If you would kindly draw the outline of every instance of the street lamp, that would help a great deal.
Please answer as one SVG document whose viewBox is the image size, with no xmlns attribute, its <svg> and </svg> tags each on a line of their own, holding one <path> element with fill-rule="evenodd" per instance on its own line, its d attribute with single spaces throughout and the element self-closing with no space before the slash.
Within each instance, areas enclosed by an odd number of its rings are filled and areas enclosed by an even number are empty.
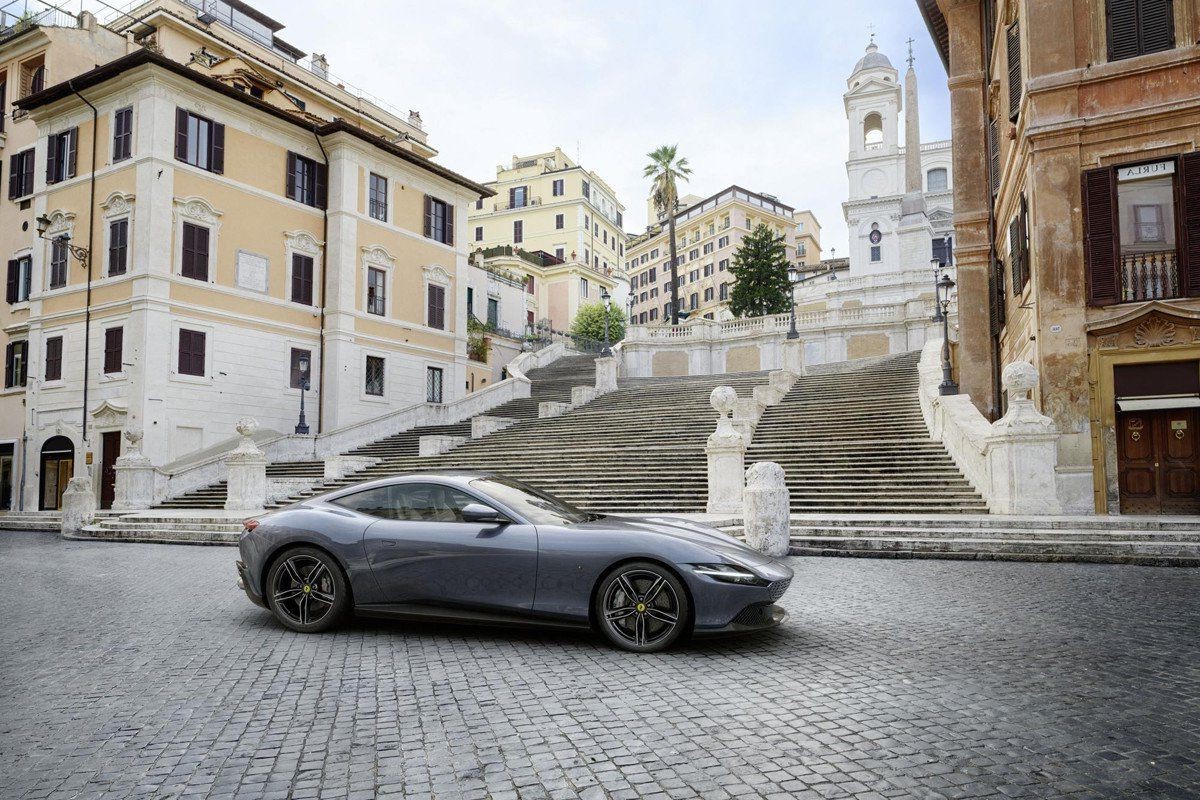
<svg viewBox="0 0 1200 800">
<path fill-rule="evenodd" d="M 62 240 L 69 251 L 79 262 L 83 267 L 88 268 L 90 257 L 90 252 L 89 248 L 77 246 L 70 243 L 70 239 L 67 235 L 62 235 L 48 241 Z M 44 214 L 36 218 L 37 234 L 39 238 L 46 239 L 45 235 L 51 222 L 50 218 Z"/>
<path fill-rule="evenodd" d="M 933 274 L 935 290 L 935 298 L 937 297 L 939 279 L 942 273 L 942 263 L 938 258 L 933 258 L 930 263 L 933 270 Z M 943 322 L 943 316 L 940 304 L 935 300 L 935 310 L 932 318 L 932 322 L 937 323 Z"/>
<path fill-rule="evenodd" d="M 629 313 L 629 321 L 630 325 L 635 324 L 634 312 L 634 308 L 636 301 L 636 297 L 635 293 L 631 291 L 627 301 Z"/>
<path fill-rule="evenodd" d="M 606 287 L 602 288 L 600 296 L 604 309 L 604 320 L 603 325 L 604 341 L 604 345 L 600 355 L 606 357 L 611 355 L 611 350 L 609 340 L 609 316 L 611 301 L 611 296 Z"/>
<path fill-rule="evenodd" d="M 796 285 L 800 278 L 800 271 L 796 265 L 789 265 L 787 272 L 789 282 L 790 300 L 790 328 L 786 339 L 793 340 L 798 338 L 795 307 L 795 299 L 794 294 Z"/>
<path fill-rule="evenodd" d="M 948 309 L 950 301 L 950 293 L 956 284 L 947 274 L 943 274 L 936 285 L 937 294 L 936 301 L 939 306 L 943 328 L 942 366 L 943 378 L 942 382 L 939 386 L 939 395 L 945 396 L 959 394 L 959 387 L 953 379 L 951 371 L 948 320 Z"/>
<path fill-rule="evenodd" d="M 309 432 L 309 427 L 306 423 L 305 414 L 305 393 L 310 387 L 310 361 L 308 356 L 302 355 L 298 360 L 299 381 L 301 390 L 300 399 L 299 419 L 298 423 L 295 427 L 295 433 L 299 435 L 307 435 Z"/>
</svg>

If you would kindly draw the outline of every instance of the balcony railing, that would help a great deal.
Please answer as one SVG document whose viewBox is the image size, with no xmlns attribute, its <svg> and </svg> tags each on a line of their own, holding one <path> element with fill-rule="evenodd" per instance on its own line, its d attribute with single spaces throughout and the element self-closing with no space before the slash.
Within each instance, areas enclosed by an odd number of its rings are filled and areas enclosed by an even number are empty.
<svg viewBox="0 0 1200 800">
<path fill-rule="evenodd" d="M 1179 280 L 1176 250 L 1162 250 L 1149 252 L 1127 253 L 1122 255 L 1121 266 L 1121 282 L 1122 302 L 1164 299 L 1179 297 Z"/>
<path fill-rule="evenodd" d="M 494 204 L 494 211 L 502 211 L 542 205 L 542 201 L 540 197 L 530 197 L 522 201 L 510 202 L 499 202 Z"/>
</svg>

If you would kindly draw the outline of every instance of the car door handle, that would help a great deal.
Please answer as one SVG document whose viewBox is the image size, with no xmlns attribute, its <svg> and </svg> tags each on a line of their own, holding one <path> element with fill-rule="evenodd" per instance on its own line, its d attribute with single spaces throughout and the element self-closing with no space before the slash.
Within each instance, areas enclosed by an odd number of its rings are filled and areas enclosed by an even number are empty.
<svg viewBox="0 0 1200 800">
<path fill-rule="evenodd" d="M 381 540 L 383 546 L 396 546 L 396 540 L 388 539 Z"/>
</svg>

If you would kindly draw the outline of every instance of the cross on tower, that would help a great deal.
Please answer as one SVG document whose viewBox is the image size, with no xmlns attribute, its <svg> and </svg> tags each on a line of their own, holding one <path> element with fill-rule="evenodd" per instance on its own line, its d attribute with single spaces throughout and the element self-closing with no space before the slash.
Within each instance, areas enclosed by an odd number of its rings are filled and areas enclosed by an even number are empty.
<svg viewBox="0 0 1200 800">
<path fill-rule="evenodd" d="M 914 62 L 914 58 L 912 46 L 914 41 L 911 37 L 907 40 L 908 48 L 908 55 L 907 60 L 909 68 L 912 68 Z"/>
<path fill-rule="evenodd" d="M 870 44 L 874 44 L 875 34 L 874 29 L 875 31 L 875 26 L 872 22 L 867 25 L 868 29 L 870 38 Z"/>
</svg>

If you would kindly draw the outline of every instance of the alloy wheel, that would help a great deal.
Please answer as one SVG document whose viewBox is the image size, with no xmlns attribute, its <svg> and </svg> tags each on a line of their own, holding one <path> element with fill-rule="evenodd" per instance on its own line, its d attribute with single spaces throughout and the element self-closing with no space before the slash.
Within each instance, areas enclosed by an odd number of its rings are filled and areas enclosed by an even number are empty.
<svg viewBox="0 0 1200 800">
<path fill-rule="evenodd" d="M 275 579 L 271 588 L 273 605 L 278 612 L 296 625 L 309 626 L 321 622 L 334 608 L 337 601 L 337 586 L 330 568 L 321 560 L 312 555 L 296 554 L 286 558 L 279 569 L 275 570 Z"/>
<path fill-rule="evenodd" d="M 608 629 L 620 639 L 638 649 L 652 647 L 671 636 L 681 622 L 682 606 L 676 589 L 666 577 L 648 569 L 628 569 L 618 574 L 606 589 L 602 605 L 602 613 Z"/>
</svg>

